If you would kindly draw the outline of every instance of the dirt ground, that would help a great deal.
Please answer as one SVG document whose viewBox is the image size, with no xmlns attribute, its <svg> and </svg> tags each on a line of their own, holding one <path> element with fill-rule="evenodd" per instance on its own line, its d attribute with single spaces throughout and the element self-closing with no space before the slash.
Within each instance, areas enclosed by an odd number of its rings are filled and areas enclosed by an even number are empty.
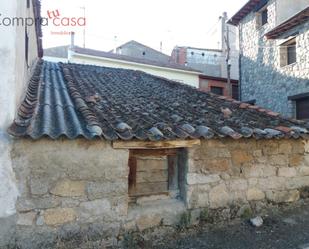
<svg viewBox="0 0 309 249">
<path fill-rule="evenodd" d="M 146 243 L 140 247 L 143 248 L 170 249 L 258 249 L 309 249 L 309 202 L 305 201 L 293 206 L 281 207 L 280 211 L 276 210 L 264 218 L 264 222 L 263 226 L 256 228 L 251 225 L 248 220 L 242 220 L 234 221 L 228 224 L 214 225 L 207 225 L 194 229 L 175 234 L 164 240 L 166 241 L 154 246 Z"/>
</svg>

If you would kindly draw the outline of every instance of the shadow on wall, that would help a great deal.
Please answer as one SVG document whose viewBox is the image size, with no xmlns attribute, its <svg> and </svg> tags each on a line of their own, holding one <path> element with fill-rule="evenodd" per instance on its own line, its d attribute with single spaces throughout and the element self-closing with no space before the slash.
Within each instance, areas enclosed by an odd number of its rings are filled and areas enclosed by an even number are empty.
<svg viewBox="0 0 309 249">
<path fill-rule="evenodd" d="M 240 76 L 241 78 L 241 97 L 243 101 L 246 101 L 254 99 L 256 100 L 256 105 L 281 113 L 285 116 L 295 117 L 295 103 L 288 100 L 288 97 L 295 95 L 309 92 L 309 68 L 303 68 L 297 63 L 296 63 L 282 67 L 282 71 L 278 71 L 272 64 L 278 58 L 279 54 L 276 50 L 280 48 L 275 46 L 268 49 L 263 49 L 263 45 L 260 41 L 257 58 L 256 62 L 250 58 L 243 56 L 241 58 L 242 71 Z M 292 76 L 298 73 L 304 76 Z"/>
</svg>

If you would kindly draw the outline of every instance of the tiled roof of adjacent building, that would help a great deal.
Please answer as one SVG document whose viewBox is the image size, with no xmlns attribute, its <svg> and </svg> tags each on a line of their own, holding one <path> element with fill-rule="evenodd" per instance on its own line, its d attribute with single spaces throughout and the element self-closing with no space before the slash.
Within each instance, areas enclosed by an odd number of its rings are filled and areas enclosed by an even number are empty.
<svg viewBox="0 0 309 249">
<path fill-rule="evenodd" d="M 172 59 L 171 58 L 170 56 L 148 46 L 134 40 L 131 40 L 117 47 L 116 49 L 120 49 L 128 47 L 135 46 L 142 49 L 153 52 L 154 54 L 158 54 L 164 57 L 167 61 Z M 113 52 L 113 50 L 112 50 L 108 52 Z"/>
<path fill-rule="evenodd" d="M 308 2 L 308 7 L 298 13 L 273 29 L 267 33 L 266 32 L 266 37 L 269 39 L 275 39 L 279 37 L 285 32 L 292 29 L 293 28 L 306 22 L 309 21 L 309 4 Z"/>
<path fill-rule="evenodd" d="M 267 3 L 267 0 L 249 0 L 234 16 L 230 19 L 228 23 L 235 25 L 238 25 L 240 21 L 252 11 L 256 8 L 257 5 L 263 3 L 261 4 Z"/>
<path fill-rule="evenodd" d="M 186 66 L 171 62 L 166 63 L 147 59 L 137 58 L 129 56 L 107 52 L 92 49 L 84 48 L 83 48 L 75 46 L 73 49 L 73 51 L 79 54 L 81 54 L 100 57 L 112 59 L 117 60 L 121 60 L 136 63 L 150 65 L 154 66 L 161 67 L 176 69 L 186 71 L 190 71 L 198 73 L 200 73 L 200 71 L 191 68 Z"/>
<path fill-rule="evenodd" d="M 20 137 L 29 137 L 36 139 L 45 136 L 55 139 L 61 137 L 75 138 L 80 136 L 89 139 L 96 137 L 101 137 L 107 140 L 121 139 L 126 140 L 136 139 L 143 140 L 165 140 L 195 138 L 230 137 L 237 139 L 242 137 L 273 138 L 307 136 L 308 132 L 304 122 L 285 118 L 276 113 L 254 106 L 208 93 L 202 92 L 190 86 L 155 76 L 139 71 L 75 64 L 68 64 L 45 62 L 41 60 L 38 64 L 28 86 L 26 96 L 19 109 L 18 116 L 9 129 L 10 134 Z"/>
<path fill-rule="evenodd" d="M 44 49 L 44 56 L 54 57 L 61 58 L 68 58 L 68 51 L 70 46 L 68 45 L 63 45 L 65 46 L 60 46 L 48 48 Z"/>
</svg>

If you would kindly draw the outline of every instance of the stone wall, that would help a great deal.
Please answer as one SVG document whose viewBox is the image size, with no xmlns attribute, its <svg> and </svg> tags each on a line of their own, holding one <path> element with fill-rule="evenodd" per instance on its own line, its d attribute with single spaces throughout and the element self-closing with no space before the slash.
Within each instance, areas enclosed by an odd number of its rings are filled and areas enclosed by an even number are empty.
<svg viewBox="0 0 309 249">
<path fill-rule="evenodd" d="M 114 150 L 109 143 L 99 140 L 90 142 L 82 139 L 76 140 L 60 140 L 56 141 L 44 139 L 39 141 L 22 140 L 15 143 L 12 153 L 14 169 L 18 183 L 19 197 L 16 204 L 17 214 L 16 240 L 14 243 L 23 248 L 49 248 L 62 241 L 71 240 L 78 241 L 78 236 L 85 235 L 86 239 L 93 240 L 100 238 L 106 243 L 112 244 L 118 233 L 123 220 L 127 218 L 128 202 L 128 150 Z"/>
<path fill-rule="evenodd" d="M 288 100 L 288 96 L 309 92 L 309 61 L 308 57 L 309 51 L 309 22 L 298 26 L 291 30 L 284 33 L 279 39 L 273 40 L 268 40 L 264 35 L 277 25 L 276 18 L 278 14 L 275 0 L 271 0 L 268 4 L 268 23 L 261 27 L 256 27 L 256 13 L 250 12 L 241 22 L 239 26 L 240 38 L 240 53 L 241 71 L 240 75 L 241 91 L 241 97 L 243 101 L 255 99 L 257 105 L 264 107 L 291 117 L 295 117 L 295 103 Z M 296 38 L 297 62 L 286 66 L 281 67 L 280 62 L 280 44 L 284 43 L 284 38 L 297 32 L 299 32 Z"/>
<path fill-rule="evenodd" d="M 303 188 L 309 185 L 309 149 L 307 144 L 300 140 L 261 140 L 243 139 L 239 141 L 224 139 L 226 140 L 218 140 L 202 141 L 201 146 L 189 149 L 189 158 L 187 180 L 187 197 L 186 202 L 189 209 L 196 209 L 205 208 L 214 209 L 234 206 L 242 210 L 244 206 L 252 209 L 256 209 L 256 204 L 261 205 L 268 203 L 284 203 L 297 201 L 303 193 Z"/>
<path fill-rule="evenodd" d="M 179 186 L 182 199 L 171 199 L 154 196 L 142 197 L 137 204 L 129 205 L 128 188 L 128 164 L 129 150 L 114 150 L 109 142 L 98 140 L 88 141 L 84 139 L 68 140 L 58 140 L 42 139 L 37 141 L 27 140 L 17 140 L 11 153 L 19 192 L 16 204 L 17 215 L 1 221 L 1 225 L 6 226 L 6 234 L 0 240 L 22 249 L 51 248 L 76 248 L 82 245 L 86 248 L 97 248 L 112 245 L 120 245 L 125 238 L 126 233 L 132 231 L 143 231 L 156 226 L 170 227 L 185 226 L 195 223 L 209 215 L 214 219 L 222 217 L 228 219 L 242 215 L 250 210 L 258 212 L 265 209 L 268 203 L 284 203 L 297 201 L 300 197 L 308 197 L 309 175 L 309 143 L 302 140 L 260 140 L 248 139 L 234 140 L 230 139 L 210 140 L 202 140 L 200 146 L 179 150 L 178 163 L 180 179 L 184 179 Z"/>
</svg>

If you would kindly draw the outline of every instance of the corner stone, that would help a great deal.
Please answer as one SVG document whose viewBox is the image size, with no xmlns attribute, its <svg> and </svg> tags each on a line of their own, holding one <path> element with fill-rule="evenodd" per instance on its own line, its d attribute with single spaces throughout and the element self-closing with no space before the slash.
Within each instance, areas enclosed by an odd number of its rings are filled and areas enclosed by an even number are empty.
<svg viewBox="0 0 309 249">
<path fill-rule="evenodd" d="M 200 184 L 205 184 L 212 183 L 220 181 L 220 176 L 216 174 L 212 175 L 205 175 L 194 173 L 189 173 L 187 176 L 187 182 L 189 185 Z"/>
<path fill-rule="evenodd" d="M 62 180 L 58 182 L 57 182 L 56 186 L 51 190 L 51 193 L 54 195 L 58 196 L 67 197 L 84 196 L 85 194 L 85 183 L 81 181 Z"/>
<path fill-rule="evenodd" d="M 296 172 L 295 168 L 283 167 L 285 168 L 279 168 L 278 173 L 279 178 L 280 176 L 283 177 L 292 177 L 296 176 Z"/>
<path fill-rule="evenodd" d="M 18 214 L 17 225 L 25 226 L 29 226 L 33 225 L 34 220 L 36 216 L 36 213 L 34 212 L 29 212 L 27 213 L 22 213 Z"/>
<path fill-rule="evenodd" d="M 261 190 L 254 188 L 247 190 L 247 200 L 250 201 L 254 201 L 263 200 L 265 198 L 265 194 Z"/>
<path fill-rule="evenodd" d="M 223 207 L 227 206 L 230 200 L 230 197 L 227 191 L 225 184 L 221 184 L 211 189 L 211 190 L 209 194 L 209 199 L 210 207 L 212 208 L 216 208 Z"/>
<path fill-rule="evenodd" d="M 273 202 L 277 203 L 281 203 L 294 202 L 300 199 L 300 195 L 299 191 L 295 190 L 291 190 L 293 191 L 275 191 L 277 192 L 271 191 L 267 191 L 266 194 L 267 199 Z"/>
<path fill-rule="evenodd" d="M 45 211 L 44 214 L 44 218 L 45 224 L 53 226 L 54 225 L 58 225 L 70 222 L 75 220 L 76 218 L 76 214 L 73 208 L 56 208 L 54 209 L 50 209 Z"/>
</svg>

